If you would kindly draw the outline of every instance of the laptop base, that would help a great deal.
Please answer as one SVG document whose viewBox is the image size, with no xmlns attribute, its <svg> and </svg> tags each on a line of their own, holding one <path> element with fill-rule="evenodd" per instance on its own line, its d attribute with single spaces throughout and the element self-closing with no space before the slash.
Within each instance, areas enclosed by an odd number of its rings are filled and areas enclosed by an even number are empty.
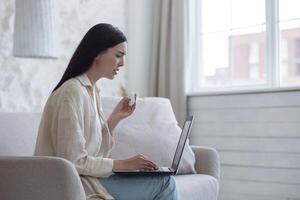
<svg viewBox="0 0 300 200">
<path fill-rule="evenodd" d="M 119 175 L 132 175 L 141 176 L 139 175 L 146 176 L 150 176 L 155 175 L 155 176 L 159 175 L 161 176 L 170 175 L 174 175 L 176 174 L 175 171 L 169 168 L 165 167 L 161 167 L 156 170 L 114 170 L 113 173 Z"/>
</svg>

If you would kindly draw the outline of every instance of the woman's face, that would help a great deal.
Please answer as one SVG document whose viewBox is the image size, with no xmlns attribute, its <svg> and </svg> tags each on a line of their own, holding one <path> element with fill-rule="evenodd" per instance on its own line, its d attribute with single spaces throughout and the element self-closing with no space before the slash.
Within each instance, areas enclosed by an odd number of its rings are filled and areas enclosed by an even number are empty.
<svg viewBox="0 0 300 200">
<path fill-rule="evenodd" d="M 109 79 L 113 79 L 115 75 L 117 75 L 119 68 L 123 66 L 124 64 L 124 58 L 126 54 L 127 48 L 126 42 L 122 42 L 122 43 L 110 48 L 106 51 L 98 55 L 95 59 L 95 66 L 98 76 L 99 74 L 99 79 L 104 77 Z"/>
</svg>

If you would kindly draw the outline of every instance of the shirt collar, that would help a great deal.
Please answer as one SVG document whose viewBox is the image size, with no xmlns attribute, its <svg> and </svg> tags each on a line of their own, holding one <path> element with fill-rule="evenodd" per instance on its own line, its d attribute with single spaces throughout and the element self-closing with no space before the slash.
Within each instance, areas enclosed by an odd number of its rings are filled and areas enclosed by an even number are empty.
<svg viewBox="0 0 300 200">
<path fill-rule="evenodd" d="M 76 77 L 76 79 L 78 79 L 83 86 L 87 87 L 91 87 L 91 88 L 93 87 L 88 77 L 84 72 L 83 74 Z M 98 93 L 100 92 L 100 90 L 95 83 L 95 88 Z"/>
<path fill-rule="evenodd" d="M 78 79 L 83 86 L 87 86 L 92 87 L 92 85 L 88 77 L 84 72 L 83 74 L 76 77 L 76 79 Z"/>
</svg>

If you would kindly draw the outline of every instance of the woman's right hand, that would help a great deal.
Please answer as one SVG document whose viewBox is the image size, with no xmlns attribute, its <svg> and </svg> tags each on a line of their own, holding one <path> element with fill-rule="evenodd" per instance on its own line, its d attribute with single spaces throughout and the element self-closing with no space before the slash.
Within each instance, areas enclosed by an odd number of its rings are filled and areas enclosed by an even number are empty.
<svg viewBox="0 0 300 200">
<path fill-rule="evenodd" d="M 128 170 L 145 169 L 156 169 L 158 168 L 155 163 L 154 163 L 147 159 L 142 155 L 139 154 L 131 158 L 123 160 L 114 160 L 113 166 L 113 170 Z"/>
</svg>

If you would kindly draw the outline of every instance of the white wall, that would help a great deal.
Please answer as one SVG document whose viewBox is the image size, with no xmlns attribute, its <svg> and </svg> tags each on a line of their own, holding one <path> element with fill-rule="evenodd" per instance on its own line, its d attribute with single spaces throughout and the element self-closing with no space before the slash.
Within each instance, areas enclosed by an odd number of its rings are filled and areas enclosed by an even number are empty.
<svg viewBox="0 0 300 200">
<path fill-rule="evenodd" d="M 0 12 L 0 105 L 0 112 L 35 111 L 41 111 L 49 94 L 61 77 L 73 52 L 83 36 L 88 29 L 95 24 L 101 22 L 106 22 L 111 23 L 117 26 L 127 34 L 127 1 L 123 0 L 72 0 L 64 1 L 56 0 L 57 6 L 59 35 L 59 58 L 55 60 L 45 59 L 16 58 L 12 56 L 14 18 L 14 0 L 1 1 Z M 101 86 L 101 90 L 104 95 L 116 95 L 121 84 L 126 86 L 126 69 L 125 67 L 114 81 L 102 81 Z"/>
<path fill-rule="evenodd" d="M 192 144 L 199 145 L 210 146 L 216 148 L 220 154 L 221 164 L 221 173 L 220 200 L 270 200 L 299 199 L 300 195 L 299 185 L 300 181 L 300 91 L 276 91 L 278 92 L 262 93 L 234 94 L 193 96 L 189 97 L 188 106 L 189 113 L 195 115 L 195 121 L 190 140 Z"/>
</svg>

